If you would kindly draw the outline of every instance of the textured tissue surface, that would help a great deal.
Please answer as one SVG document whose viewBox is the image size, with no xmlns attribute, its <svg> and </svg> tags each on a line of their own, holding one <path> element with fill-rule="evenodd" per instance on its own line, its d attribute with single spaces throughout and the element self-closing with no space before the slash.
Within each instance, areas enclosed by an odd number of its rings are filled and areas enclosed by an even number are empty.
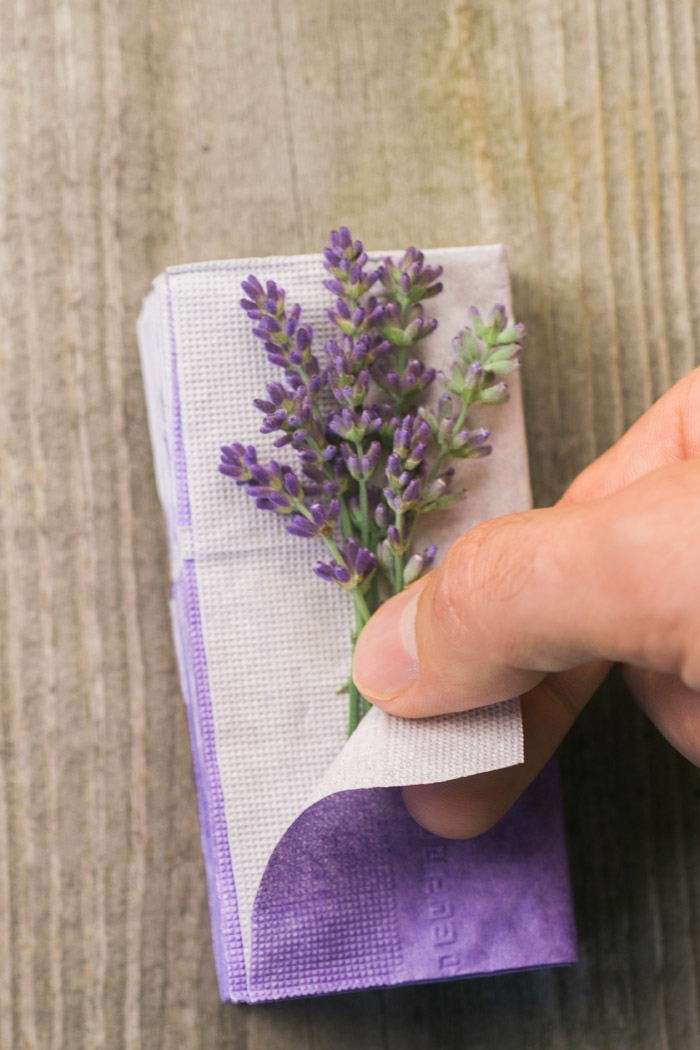
<svg viewBox="0 0 700 1050">
<path fill-rule="evenodd" d="M 250 273 L 277 280 L 314 328 L 317 347 L 330 333 L 320 255 L 206 263 L 174 268 L 157 279 L 140 315 L 138 332 L 159 493 L 164 510 L 171 553 L 173 626 L 192 739 L 218 976 L 223 998 L 254 1001 L 572 961 L 576 954 L 555 771 L 546 770 L 508 819 L 472 844 L 439 840 L 420 831 L 402 806 L 399 785 L 450 779 L 523 761 L 518 701 L 420 722 L 393 718 L 374 708 L 346 744 L 346 697 L 334 693 L 348 675 L 350 611 L 347 595 L 313 575 L 314 544 L 288 536 L 278 518 L 256 511 L 253 501 L 217 470 L 220 444 L 239 439 L 270 455 L 273 437 L 259 435 L 260 415 L 251 403 L 275 374 L 238 303 L 240 281 Z M 443 554 L 450 541 L 477 521 L 530 506 L 520 395 L 515 382 L 511 401 L 476 418 L 491 429 L 495 452 L 485 460 L 459 461 L 455 484 L 469 489 L 467 501 L 422 523 Z M 491 247 L 427 251 L 429 262 L 444 264 L 446 291 L 428 305 L 441 324 L 421 354 L 439 368 L 449 368 L 452 336 L 465 324 L 470 304 L 487 310 L 498 301 L 510 306 L 505 249 Z"/>
</svg>

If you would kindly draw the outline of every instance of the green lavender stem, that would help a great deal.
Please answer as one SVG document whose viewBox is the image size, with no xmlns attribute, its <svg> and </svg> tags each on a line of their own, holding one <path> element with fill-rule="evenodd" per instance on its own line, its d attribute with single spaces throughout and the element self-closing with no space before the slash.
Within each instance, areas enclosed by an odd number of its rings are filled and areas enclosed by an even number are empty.
<svg viewBox="0 0 700 1050">
<path fill-rule="evenodd" d="M 393 586 L 394 590 L 394 594 L 398 594 L 403 588 L 404 553 L 394 554 L 394 581 Z M 395 524 L 397 529 L 401 534 L 403 516 L 401 511 L 396 511 L 395 516 Z"/>
<path fill-rule="evenodd" d="M 353 529 L 348 506 L 342 493 L 339 493 L 337 497 L 340 505 L 340 516 L 342 529 L 344 537 L 347 538 L 352 535 Z M 321 455 L 321 450 L 315 440 L 309 435 L 307 438 L 307 442 L 312 449 Z M 333 471 L 329 464 L 324 461 L 323 468 L 329 480 L 335 480 Z"/>
<path fill-rule="evenodd" d="M 350 702 L 349 707 L 348 736 L 352 735 L 362 717 L 371 706 L 361 695 L 351 676 L 349 687 Z M 354 642 L 356 642 L 362 629 L 372 615 L 360 592 L 354 589 L 353 596 L 355 607 L 355 623 Z"/>
<path fill-rule="evenodd" d="M 359 480 L 360 505 L 361 515 L 361 534 L 363 546 L 367 547 L 369 544 L 369 509 L 367 487 L 367 481 L 363 475 Z M 363 447 L 361 442 L 356 442 L 357 457 L 361 460 L 363 456 Z"/>
</svg>

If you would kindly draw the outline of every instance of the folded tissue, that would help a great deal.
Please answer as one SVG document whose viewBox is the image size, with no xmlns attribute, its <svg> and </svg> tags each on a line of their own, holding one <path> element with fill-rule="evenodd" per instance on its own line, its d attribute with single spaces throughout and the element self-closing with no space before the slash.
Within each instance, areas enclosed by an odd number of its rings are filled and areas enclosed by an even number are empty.
<svg viewBox="0 0 700 1050">
<path fill-rule="evenodd" d="M 314 547 L 287 535 L 273 515 L 262 515 L 217 468 L 221 444 L 236 438 L 270 454 L 274 435 L 260 436 L 260 415 L 251 402 L 276 375 L 239 304 L 241 281 L 251 273 L 282 284 L 290 301 L 300 301 L 320 347 L 331 336 L 322 255 L 222 261 L 172 267 L 156 279 L 139 315 L 138 334 L 157 484 L 165 518 L 171 558 L 171 610 L 174 639 L 191 736 L 217 975 L 222 999 L 247 1003 L 478 975 L 576 961 L 576 942 L 556 767 L 549 765 L 495 829 L 469 842 L 439 839 L 417 826 L 402 804 L 401 785 L 441 781 L 516 764 L 524 758 L 519 703 L 514 699 L 467 713 L 408 721 L 372 708 L 347 740 L 347 699 L 335 691 L 348 677 L 352 607 L 343 592 L 313 575 Z M 455 487 L 467 487 L 467 500 L 428 518 L 421 541 L 439 544 L 438 560 L 453 539 L 479 521 L 531 506 L 521 400 L 516 375 L 509 402 L 476 419 L 490 428 L 494 453 L 486 459 L 456 461 Z M 440 326 L 421 346 L 423 360 L 439 369 L 450 368 L 451 338 L 465 325 L 472 304 L 487 312 L 499 301 L 511 312 L 507 256 L 502 246 L 427 250 L 426 262 L 444 267 L 445 291 L 429 305 Z"/>
</svg>

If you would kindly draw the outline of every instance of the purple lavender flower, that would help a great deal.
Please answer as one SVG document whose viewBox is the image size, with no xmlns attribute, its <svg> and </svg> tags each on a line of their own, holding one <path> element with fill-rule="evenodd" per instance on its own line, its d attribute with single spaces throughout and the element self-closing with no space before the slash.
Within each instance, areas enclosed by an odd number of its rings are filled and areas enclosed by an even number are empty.
<svg viewBox="0 0 700 1050">
<path fill-rule="evenodd" d="M 230 446 L 221 446 L 222 461 L 219 465 L 219 470 L 222 474 L 232 477 L 239 486 L 245 484 L 253 479 L 251 467 L 257 463 L 257 452 L 254 446 L 245 446 L 237 442 Z"/>
<path fill-rule="evenodd" d="M 327 563 L 323 562 L 319 562 L 314 565 L 313 570 L 319 578 L 337 583 L 345 589 L 350 589 L 352 585 L 352 575 L 349 569 L 344 565 L 340 565 L 336 560 Z"/>
<path fill-rule="evenodd" d="M 379 325 L 379 329 L 383 337 L 393 345 L 399 347 L 410 347 L 433 333 L 438 325 L 437 319 L 425 316 L 423 307 L 418 303 L 402 309 L 396 302 L 391 302 L 383 309 L 383 317 Z"/>
<path fill-rule="evenodd" d="M 425 366 L 421 361 L 415 359 L 408 362 L 403 375 L 393 370 L 384 372 L 380 366 L 375 366 L 370 369 L 371 376 L 384 391 L 392 397 L 400 410 L 410 402 L 417 400 L 424 393 L 434 380 L 436 376 L 436 370 Z"/>
<path fill-rule="evenodd" d="M 283 515 L 289 534 L 326 543 L 332 559 L 315 564 L 315 573 L 352 593 L 358 625 L 364 623 L 382 599 L 386 584 L 396 593 L 430 570 L 437 548 L 410 552 L 415 524 L 420 515 L 449 507 L 465 496 L 451 489 L 455 468 L 444 466 L 444 460 L 482 456 L 491 452 L 488 430 L 467 428 L 467 415 L 471 404 L 498 404 L 509 396 L 501 377 L 518 368 L 524 326 L 508 324 L 506 309 L 498 303 L 486 319 L 473 307 L 467 325 L 455 340 L 456 362 L 447 381 L 422 362 L 416 347 L 437 328 L 437 320 L 426 315 L 422 302 L 441 292 L 441 268 L 428 266 L 422 253 L 410 247 L 396 264 L 389 257 L 375 270 L 360 241 L 353 239 L 347 226 L 331 232 L 324 254 L 325 286 L 336 298 L 327 315 L 337 329 L 336 338 L 327 341 L 323 366 L 313 352 L 313 328 L 301 323 L 301 305 L 287 306 L 284 290 L 272 279 L 264 284 L 252 274 L 241 284 L 245 297 L 240 304 L 250 318 L 253 334 L 263 342 L 270 362 L 283 370 L 284 379 L 268 383 L 266 394 L 253 402 L 263 416 L 261 431 L 299 458 L 298 470 L 275 460 L 261 464 L 255 447 L 236 442 L 221 447 L 220 472 L 244 487 L 259 509 Z M 437 378 L 446 388 L 434 410 L 418 403 Z M 352 682 L 350 731 L 358 722 L 362 703 Z M 368 294 L 380 279 L 380 293 Z"/>
<path fill-rule="evenodd" d="M 425 265 L 423 253 L 409 247 L 396 265 L 390 257 L 386 257 L 378 272 L 379 279 L 387 292 L 396 300 L 411 303 L 433 297 L 442 291 L 442 284 L 435 283 L 442 273 L 442 266 L 432 267 Z"/>
<path fill-rule="evenodd" d="M 301 306 L 296 303 L 287 314 L 285 303 L 285 292 L 272 280 L 268 281 L 265 289 L 257 278 L 252 275 L 240 285 L 248 298 L 240 300 L 240 304 L 254 323 L 252 334 L 264 341 L 269 362 L 293 373 L 301 369 L 308 379 L 315 378 L 316 385 L 321 386 L 319 362 L 312 352 L 313 330 L 309 327 L 300 326 Z"/>
<path fill-rule="evenodd" d="M 335 559 L 328 563 L 320 562 L 314 566 L 314 570 L 320 578 L 335 582 L 345 589 L 350 590 L 368 581 L 375 571 L 377 564 L 376 555 L 366 547 L 360 546 L 354 538 L 349 537 L 343 548 L 339 550 L 340 561 Z"/>
<path fill-rule="evenodd" d="M 427 449 L 427 442 L 430 437 L 430 427 L 425 421 L 414 415 L 408 414 L 403 417 L 394 435 L 394 454 L 399 458 L 405 469 L 412 470 L 418 466 L 424 457 Z"/>
<path fill-rule="evenodd" d="M 378 547 L 378 553 L 384 565 L 391 564 L 389 571 L 393 570 L 393 563 L 397 557 L 402 557 L 407 549 L 410 537 L 410 529 L 407 520 L 403 519 L 399 525 L 392 524 L 388 528 L 385 540 L 381 541 Z"/>
<path fill-rule="evenodd" d="M 350 369 L 346 362 L 340 360 L 335 367 L 328 368 L 328 379 L 331 391 L 337 402 L 355 409 L 363 404 L 367 396 L 369 389 L 370 376 L 369 371 L 365 369 L 355 374 Z"/>
<path fill-rule="evenodd" d="M 471 431 L 465 428 L 459 431 L 451 440 L 449 444 L 449 455 L 455 458 L 482 458 L 491 454 L 492 446 L 486 443 L 490 433 L 487 429 L 481 428 Z"/>
<path fill-rule="evenodd" d="M 340 330 L 344 335 L 356 338 L 368 334 L 374 329 L 381 324 L 385 316 L 385 308 L 379 304 L 376 298 L 372 296 L 364 306 L 349 304 L 342 298 L 337 299 L 335 310 L 327 310 L 327 316 Z"/>
<path fill-rule="evenodd" d="M 496 405 L 508 400 L 507 384 L 499 380 L 500 376 L 517 370 L 520 365 L 521 343 L 526 334 L 524 325 L 518 324 L 507 328 L 506 308 L 499 304 L 493 308 L 486 323 L 475 306 L 470 309 L 472 327 L 466 326 L 455 339 L 454 344 L 459 360 L 454 366 L 451 379 L 446 383 L 448 390 L 460 396 L 467 405 L 477 403 Z"/>
<path fill-rule="evenodd" d="M 330 412 L 328 419 L 328 429 L 334 434 L 347 441 L 360 442 L 375 433 L 382 426 L 382 419 L 373 408 L 365 409 L 360 413 L 350 408 L 344 408 L 339 412 Z"/>
<path fill-rule="evenodd" d="M 338 499 L 332 499 L 327 507 L 319 503 L 312 504 L 309 509 L 302 513 L 294 514 L 291 524 L 287 526 L 287 530 L 290 534 L 305 538 L 327 537 L 331 536 L 336 526 L 340 511 L 340 504 Z"/>
<path fill-rule="evenodd" d="M 340 342 L 333 340 L 329 340 L 326 345 L 325 350 L 332 369 L 345 371 L 349 374 L 356 375 L 373 366 L 385 356 L 391 349 L 391 343 L 379 336 L 371 337 L 367 334 L 362 334 L 356 339 L 347 335 L 342 338 Z"/>
<path fill-rule="evenodd" d="M 368 292 L 377 279 L 377 271 L 364 272 L 364 268 L 368 260 L 361 241 L 353 241 L 349 229 L 341 226 L 338 231 L 331 231 L 328 244 L 324 250 L 324 265 L 332 277 L 324 282 L 324 286 L 335 295 L 346 301 L 355 302 Z"/>
<path fill-rule="evenodd" d="M 366 481 L 370 479 L 378 463 L 382 450 L 380 442 L 374 441 L 369 446 L 364 455 L 358 455 L 358 451 L 346 442 L 341 443 L 340 449 L 348 471 L 351 477 L 357 481 Z"/>
</svg>

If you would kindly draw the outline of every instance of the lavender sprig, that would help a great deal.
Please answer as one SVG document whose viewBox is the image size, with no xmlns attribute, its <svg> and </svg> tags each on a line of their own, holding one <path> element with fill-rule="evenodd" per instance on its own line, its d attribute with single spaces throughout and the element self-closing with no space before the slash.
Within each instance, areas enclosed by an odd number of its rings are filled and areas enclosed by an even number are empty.
<svg viewBox="0 0 700 1050">
<path fill-rule="evenodd" d="M 373 269 L 362 245 L 345 226 L 331 233 L 324 252 L 325 286 L 336 300 L 326 314 L 337 330 L 337 337 L 326 342 L 322 361 L 313 350 L 313 328 L 301 324 L 301 305 L 287 306 L 285 292 L 273 280 L 262 284 L 253 274 L 241 284 L 246 297 L 241 302 L 272 364 L 283 371 L 284 379 L 271 382 L 254 404 L 263 413 L 262 434 L 276 434 L 273 446 L 297 453 L 298 469 L 276 460 L 261 464 L 256 448 L 238 443 L 222 446 L 219 470 L 247 490 L 259 509 L 284 516 L 288 534 L 324 543 L 331 557 L 314 565 L 316 575 L 351 594 L 356 612 L 352 643 L 387 593 L 397 593 L 429 571 L 438 549 L 412 550 L 417 521 L 425 514 L 447 508 L 465 495 L 450 488 L 455 471 L 445 460 L 482 457 L 492 452 L 487 429 L 466 427 L 470 406 L 501 404 L 508 396 L 503 376 L 517 369 L 525 331 L 522 325 L 508 325 L 504 306 L 496 305 L 486 320 L 472 307 L 469 323 L 454 340 L 456 361 L 448 379 L 427 366 L 416 355 L 418 344 L 437 330 L 437 319 L 427 316 L 422 303 L 440 293 L 442 268 L 426 265 L 423 253 L 409 247 L 396 265 L 389 256 Z M 350 679 L 350 733 L 368 708 Z M 426 391 L 436 380 L 445 388 L 434 410 L 419 402 Z"/>
</svg>

